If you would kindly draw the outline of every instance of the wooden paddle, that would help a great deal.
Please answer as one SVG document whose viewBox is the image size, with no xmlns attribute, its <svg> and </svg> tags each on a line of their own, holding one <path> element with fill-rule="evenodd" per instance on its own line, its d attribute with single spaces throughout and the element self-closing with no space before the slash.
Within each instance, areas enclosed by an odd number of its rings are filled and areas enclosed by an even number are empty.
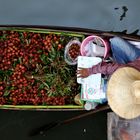
<svg viewBox="0 0 140 140">
<path fill-rule="evenodd" d="M 45 135 L 46 132 L 56 127 L 69 123 L 76 120 L 80 119 L 84 117 L 87 117 L 88 116 L 96 113 L 99 112 L 110 109 L 111 108 L 107 105 L 98 107 L 95 109 L 91 111 L 87 112 L 83 114 L 78 115 L 68 119 L 61 121 L 52 122 L 44 125 L 38 128 L 33 129 L 29 134 L 29 136 L 33 136 L 41 134 L 39 135 Z"/>
</svg>

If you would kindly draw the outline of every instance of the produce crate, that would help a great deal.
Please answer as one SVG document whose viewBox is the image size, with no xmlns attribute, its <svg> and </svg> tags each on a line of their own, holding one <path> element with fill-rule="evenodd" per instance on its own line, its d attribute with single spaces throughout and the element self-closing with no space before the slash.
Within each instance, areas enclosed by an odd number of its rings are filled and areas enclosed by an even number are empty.
<svg viewBox="0 0 140 140">
<path fill-rule="evenodd" d="M 77 66 L 71 66 L 66 63 L 64 59 L 64 50 L 67 43 L 72 39 L 77 38 L 81 41 L 85 38 L 84 34 L 67 31 L 59 31 L 51 29 L 32 28 L 22 27 L 0 27 L 0 109 L 21 109 L 28 110 L 32 109 L 41 110 L 78 110 L 83 109 L 83 103 L 80 105 L 75 104 L 74 98 L 80 91 L 80 87 L 76 81 L 76 72 Z"/>
</svg>

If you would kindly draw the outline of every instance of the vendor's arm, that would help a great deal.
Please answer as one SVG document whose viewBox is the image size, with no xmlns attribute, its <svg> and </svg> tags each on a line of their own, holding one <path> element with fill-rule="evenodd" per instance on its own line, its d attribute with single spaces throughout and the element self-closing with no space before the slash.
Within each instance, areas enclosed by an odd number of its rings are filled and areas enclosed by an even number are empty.
<svg viewBox="0 0 140 140">
<path fill-rule="evenodd" d="M 140 57 L 134 61 L 131 62 L 127 64 L 110 63 L 107 63 L 103 62 L 96 65 L 91 68 L 80 68 L 77 73 L 78 75 L 79 73 L 79 77 L 84 78 L 85 78 L 92 74 L 101 73 L 105 75 L 110 75 L 116 70 L 121 67 L 127 66 L 129 67 L 133 67 L 140 71 Z"/>
<path fill-rule="evenodd" d="M 99 73 L 101 73 L 105 75 L 110 75 L 116 70 L 121 67 L 128 66 L 129 67 L 133 67 L 138 70 L 140 71 L 140 57 L 138 58 L 137 59 L 133 61 L 128 63 L 129 64 L 125 64 L 111 63 L 107 63 L 103 62 L 96 65 L 91 68 L 89 68 L 89 75 Z"/>
<path fill-rule="evenodd" d="M 113 63 L 107 63 L 103 62 L 101 63 L 100 63 L 96 65 L 91 68 L 78 68 L 77 72 L 78 76 L 78 77 L 85 78 L 92 74 L 101 73 L 105 75 L 109 75 L 113 73 L 116 69 L 123 66 L 123 64 Z"/>
<path fill-rule="evenodd" d="M 89 75 L 99 73 L 101 73 L 105 75 L 111 75 L 114 71 L 120 67 L 121 67 L 125 64 L 111 63 L 107 63 L 103 62 L 101 63 L 100 63 L 96 65 L 91 68 L 88 69 L 89 73 Z"/>
</svg>

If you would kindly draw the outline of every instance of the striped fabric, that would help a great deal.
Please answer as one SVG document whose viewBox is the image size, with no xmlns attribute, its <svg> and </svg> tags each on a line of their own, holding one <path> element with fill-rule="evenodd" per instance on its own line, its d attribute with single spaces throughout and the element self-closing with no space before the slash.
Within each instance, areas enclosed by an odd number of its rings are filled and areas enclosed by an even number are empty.
<svg viewBox="0 0 140 140">
<path fill-rule="evenodd" d="M 113 63 L 107 63 L 103 62 L 96 65 L 91 68 L 87 69 L 89 70 L 89 74 L 92 74 L 101 73 L 105 75 L 110 75 L 119 68 L 122 67 L 129 66 L 127 67 L 132 67 L 140 71 L 140 57 L 134 61 L 127 64 L 123 64 Z"/>
</svg>

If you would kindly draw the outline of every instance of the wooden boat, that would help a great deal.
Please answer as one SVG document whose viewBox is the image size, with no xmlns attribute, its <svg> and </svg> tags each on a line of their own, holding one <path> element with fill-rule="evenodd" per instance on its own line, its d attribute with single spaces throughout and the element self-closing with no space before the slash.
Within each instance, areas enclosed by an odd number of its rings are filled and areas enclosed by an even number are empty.
<svg viewBox="0 0 140 140">
<path fill-rule="evenodd" d="M 79 28 L 69 27 L 50 26 L 36 26 L 18 25 L 0 25 L 0 32 L 3 31 L 13 31 L 22 33 L 24 32 L 47 35 L 50 34 L 61 36 L 66 36 L 70 39 L 75 37 L 82 41 L 84 38 L 90 35 L 95 35 L 99 36 L 103 38 L 108 38 L 116 36 L 119 36 L 127 40 L 138 41 L 140 41 L 140 36 L 131 34 L 128 34 L 116 32 L 108 32 L 90 29 Z M 84 110 L 83 104 L 79 105 L 75 104 L 70 104 L 70 103 L 66 105 L 55 105 L 37 104 L 13 104 L 8 103 L 0 105 L 0 109 L 22 110 L 46 110 L 50 111 L 54 110 L 58 111 L 71 110 Z M 110 108 L 106 105 L 102 105 L 97 108 L 98 109 L 100 109 L 100 107 L 107 106 L 103 108 L 106 109 Z M 3 60 L 2 54 L 0 54 L 1 55 L 0 58 L 0 64 Z M 4 92 L 5 96 L 9 96 L 9 92 L 5 91 L 7 92 Z M 1 40 L 4 35 L 4 33 L 2 33 L 2 36 L 0 33 L 0 35 Z M 24 61 L 19 59 L 20 60 L 15 60 L 19 62 L 19 64 L 23 62 L 20 61 Z M 3 47 L 1 46 L 5 44 L 0 44 L 0 47 Z M 30 42 L 29 43 L 27 38 L 26 40 L 29 44 Z M 20 86 L 20 82 L 16 84 L 18 85 L 19 84 Z M 15 89 L 9 89 L 12 90 L 17 90 Z M 13 101 L 13 96 L 11 96 L 12 98 Z M 13 50 L 9 50 L 9 52 L 11 51 Z M 29 86 L 27 85 L 25 84 L 25 86 Z M 30 44 L 29 46 L 26 47 L 30 47 Z M 18 76 L 17 74 L 15 77 Z M 13 52 L 16 53 L 16 51 Z M 21 55 L 23 55 L 22 52 Z M 4 68 L 3 71 L 5 71 Z M 12 93 L 15 94 L 15 93 L 16 92 Z M 0 97 L 1 99 L 2 97 L 2 96 Z M 39 80 L 38 78 L 37 80 Z M 10 37 L 9 38 L 10 40 Z M 18 40 L 17 41 L 18 43 Z M 34 41 L 35 43 L 35 40 Z M 16 68 L 16 65 L 15 66 Z M 16 78 L 15 79 L 16 81 Z M 23 94 L 23 91 L 22 92 Z"/>
</svg>

